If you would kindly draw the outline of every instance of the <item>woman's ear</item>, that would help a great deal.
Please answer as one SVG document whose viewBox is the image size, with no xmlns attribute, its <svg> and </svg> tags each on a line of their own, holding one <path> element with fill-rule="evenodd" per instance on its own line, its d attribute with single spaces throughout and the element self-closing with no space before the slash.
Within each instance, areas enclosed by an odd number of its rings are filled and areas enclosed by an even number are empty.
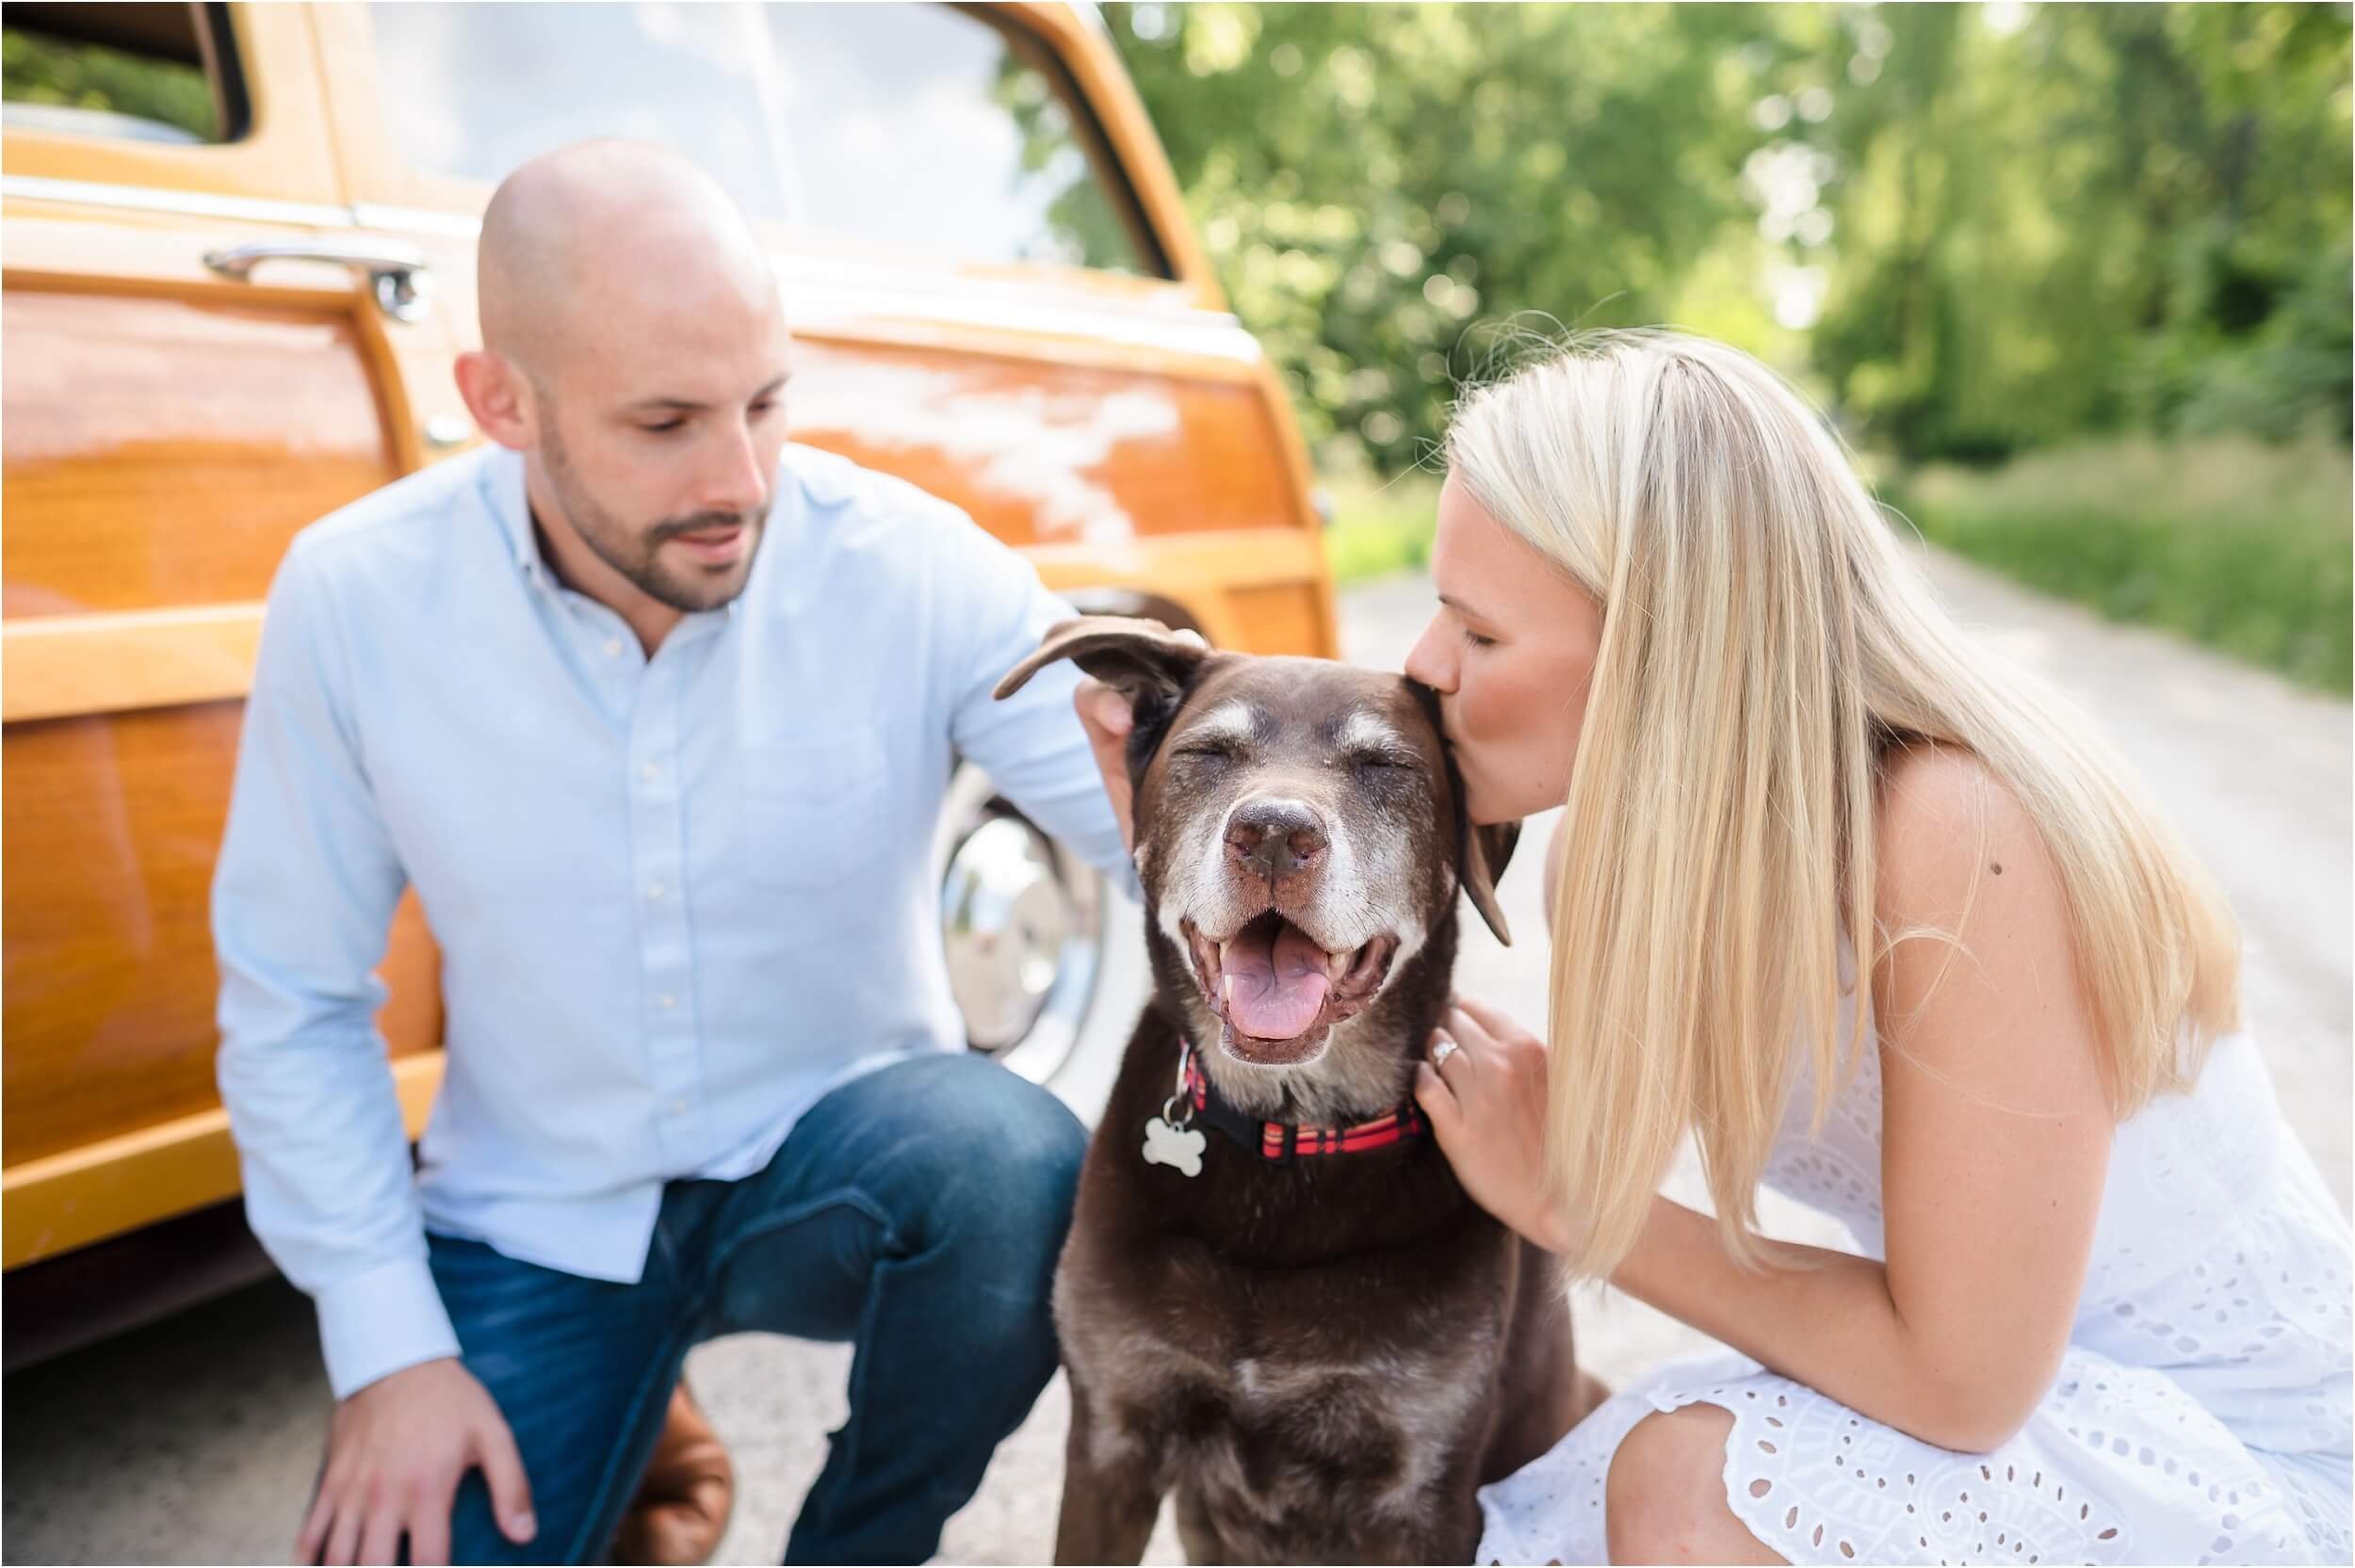
<svg viewBox="0 0 2355 1568">
<path fill-rule="evenodd" d="M 1520 835 L 1521 823 L 1518 820 L 1505 823 L 1470 826 L 1463 855 L 1462 887 L 1500 944 L 1510 946 L 1511 937 L 1495 890 Z"/>
</svg>

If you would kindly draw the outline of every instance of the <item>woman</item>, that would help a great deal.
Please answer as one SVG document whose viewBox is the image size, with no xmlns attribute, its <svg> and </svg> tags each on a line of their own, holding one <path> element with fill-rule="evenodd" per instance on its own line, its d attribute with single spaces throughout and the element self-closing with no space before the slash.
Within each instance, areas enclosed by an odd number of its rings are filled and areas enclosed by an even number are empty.
<svg viewBox="0 0 2355 1568">
<path fill-rule="evenodd" d="M 1757 361 L 1708 340 L 1653 332 L 1596 334 L 1470 397 L 1451 430 L 1432 569 L 1442 606 L 1407 663 L 1438 694 L 1476 820 L 1509 821 L 1567 802 L 1549 870 L 1553 973 L 1546 1044 L 1476 1002 L 1452 1010 L 1418 1091 L 1468 1188 L 1498 1217 L 1566 1259 L 1743 1352 L 1669 1367 L 1605 1403 L 1543 1459 L 1487 1491 L 1482 1561 L 2347 1561 L 2349 1551 L 2349 1230 L 2278 1110 L 2260 1058 L 2238 1026 L 2237 933 L 2216 888 L 2109 752 L 2060 703 L 1957 635 L 1813 412 Z M 1762 1180 L 1847 1222 L 1858 1255 L 1762 1242 L 1752 1227 Z M 1685 1135 L 1697 1140 L 1714 1220 L 1655 1195 Z"/>
</svg>

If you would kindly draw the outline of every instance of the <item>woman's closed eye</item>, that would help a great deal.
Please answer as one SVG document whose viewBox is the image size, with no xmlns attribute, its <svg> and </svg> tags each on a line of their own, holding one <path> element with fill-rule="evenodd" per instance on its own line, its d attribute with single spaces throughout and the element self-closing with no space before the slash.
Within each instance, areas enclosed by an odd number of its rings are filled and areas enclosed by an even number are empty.
<svg viewBox="0 0 2355 1568">
<path fill-rule="evenodd" d="M 1491 637 L 1485 636 L 1467 627 L 1462 630 L 1462 638 L 1468 645 L 1479 649 L 1486 649 L 1495 646 L 1497 639 Z"/>
</svg>

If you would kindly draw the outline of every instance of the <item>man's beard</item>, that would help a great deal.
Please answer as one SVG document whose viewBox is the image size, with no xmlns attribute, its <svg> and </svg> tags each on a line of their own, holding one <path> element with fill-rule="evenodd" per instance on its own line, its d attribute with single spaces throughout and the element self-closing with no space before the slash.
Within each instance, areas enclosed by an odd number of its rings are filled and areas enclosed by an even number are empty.
<svg viewBox="0 0 2355 1568">
<path fill-rule="evenodd" d="M 563 443 L 550 424 L 540 447 L 551 488 L 574 531 L 600 559 L 652 600 L 683 613 L 697 613 L 721 607 L 741 594 L 765 532 L 767 507 L 756 512 L 706 512 L 681 519 L 665 520 L 637 533 L 596 503 L 579 482 Z M 660 546 L 678 535 L 739 525 L 747 531 L 744 553 L 731 568 L 717 574 L 669 568 L 664 561 Z"/>
</svg>

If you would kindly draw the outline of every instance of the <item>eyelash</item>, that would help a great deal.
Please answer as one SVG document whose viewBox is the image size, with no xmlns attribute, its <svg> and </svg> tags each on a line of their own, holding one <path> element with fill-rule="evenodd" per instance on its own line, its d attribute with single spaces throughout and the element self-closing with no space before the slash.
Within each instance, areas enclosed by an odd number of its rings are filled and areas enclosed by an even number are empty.
<svg viewBox="0 0 2355 1568">
<path fill-rule="evenodd" d="M 1466 628 L 1462 634 L 1465 641 L 1473 648 L 1484 649 L 1495 646 L 1496 639 L 1473 632 Z"/>
<path fill-rule="evenodd" d="M 658 436 L 671 434 L 684 428 L 685 419 L 674 419 L 660 424 L 639 427 L 647 434 Z M 751 405 L 751 412 L 755 417 L 764 418 L 775 411 L 776 405 L 772 400 Z"/>
</svg>

